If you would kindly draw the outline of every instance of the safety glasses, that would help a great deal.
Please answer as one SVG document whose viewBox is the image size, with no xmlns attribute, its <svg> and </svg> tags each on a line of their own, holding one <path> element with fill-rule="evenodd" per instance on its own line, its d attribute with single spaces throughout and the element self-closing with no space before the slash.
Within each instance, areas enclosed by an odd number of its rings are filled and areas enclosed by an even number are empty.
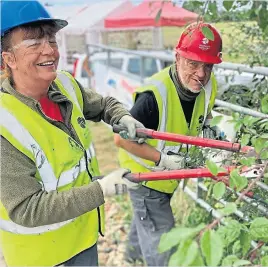
<svg viewBox="0 0 268 267">
<path fill-rule="evenodd" d="M 18 44 L 12 47 L 10 50 L 14 50 L 13 51 L 23 47 L 24 48 L 25 48 L 27 54 L 32 54 L 41 53 L 44 51 L 45 45 L 45 44 L 49 45 L 50 48 L 54 50 L 58 49 L 57 41 L 55 36 L 51 37 L 47 37 L 39 39 L 28 39 L 24 40 Z"/>
<path fill-rule="evenodd" d="M 204 63 L 197 61 L 186 59 L 185 58 L 186 65 L 189 69 L 190 71 L 195 72 L 202 68 L 205 72 L 211 72 L 213 68 L 213 64 Z"/>
</svg>

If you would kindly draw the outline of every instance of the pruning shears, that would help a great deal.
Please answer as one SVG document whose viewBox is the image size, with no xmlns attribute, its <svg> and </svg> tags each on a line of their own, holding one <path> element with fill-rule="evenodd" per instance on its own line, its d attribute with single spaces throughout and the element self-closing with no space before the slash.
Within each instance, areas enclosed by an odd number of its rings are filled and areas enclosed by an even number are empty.
<svg viewBox="0 0 268 267">
<path fill-rule="evenodd" d="M 181 169 L 177 170 L 173 170 L 157 171 L 142 173 L 128 173 L 123 177 L 129 180 L 129 181 L 137 183 L 145 181 L 173 180 L 183 180 L 193 178 L 211 178 L 216 181 L 221 181 L 227 186 L 229 186 L 229 181 L 228 176 L 230 175 L 231 171 L 238 167 L 235 166 L 226 166 L 220 170 L 217 175 L 213 175 L 208 168 Z M 136 138 L 143 138 L 156 139 L 181 143 L 191 145 L 211 148 L 218 149 L 245 154 L 251 152 L 255 152 L 253 147 L 247 146 L 242 146 L 238 143 L 234 143 L 226 141 L 216 140 L 207 138 L 188 136 L 177 134 L 157 131 L 145 128 L 137 128 L 136 131 Z M 118 133 L 123 131 L 127 132 L 127 128 L 123 127 L 119 125 L 113 125 L 113 132 Z M 249 192 L 245 195 L 259 201 L 260 197 L 252 192 Z"/>
</svg>

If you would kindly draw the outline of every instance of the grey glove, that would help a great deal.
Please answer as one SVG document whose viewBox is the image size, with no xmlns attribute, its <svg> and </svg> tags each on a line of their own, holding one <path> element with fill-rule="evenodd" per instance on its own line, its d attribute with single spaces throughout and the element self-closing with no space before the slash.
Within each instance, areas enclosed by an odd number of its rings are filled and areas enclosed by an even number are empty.
<svg viewBox="0 0 268 267">
<path fill-rule="evenodd" d="M 207 119 L 204 124 L 203 129 L 203 137 L 206 138 L 218 140 L 226 140 L 226 137 L 224 132 L 217 126 L 210 126 L 211 120 L 212 119 Z"/>
<path fill-rule="evenodd" d="M 119 133 L 121 137 L 125 139 L 129 139 L 131 141 L 136 141 L 139 143 L 144 143 L 146 139 L 142 138 L 136 138 L 136 128 L 144 128 L 144 125 L 132 117 L 133 116 L 125 115 L 120 119 L 118 123 L 123 126 L 127 128 L 127 133 L 126 131 L 122 131 Z"/>
<path fill-rule="evenodd" d="M 123 177 L 126 174 L 130 172 L 129 170 L 120 168 L 114 171 L 109 174 L 101 179 L 97 180 L 101 187 L 103 192 L 104 197 L 109 196 L 111 196 L 125 193 L 127 192 L 127 188 L 132 189 L 136 189 L 140 186 L 139 183 L 130 182 L 130 181 Z"/>
<path fill-rule="evenodd" d="M 170 170 L 174 170 L 183 169 L 185 166 L 185 161 L 184 157 L 177 154 L 173 154 L 169 155 L 162 152 L 161 155 L 161 157 L 159 162 L 157 165 L 158 167 L 162 167 L 165 169 Z"/>
</svg>

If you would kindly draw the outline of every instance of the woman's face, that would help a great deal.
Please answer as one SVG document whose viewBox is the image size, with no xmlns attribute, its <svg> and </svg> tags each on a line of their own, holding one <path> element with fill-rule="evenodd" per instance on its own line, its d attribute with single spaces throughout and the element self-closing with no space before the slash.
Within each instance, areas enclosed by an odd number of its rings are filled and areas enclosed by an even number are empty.
<svg viewBox="0 0 268 267">
<path fill-rule="evenodd" d="M 27 30 L 27 32 L 22 29 L 16 29 L 12 34 L 11 43 L 11 47 L 8 52 L 11 53 L 12 62 L 7 63 L 11 69 L 14 76 L 19 80 L 26 80 L 26 79 L 32 83 L 36 83 L 36 85 L 44 83 L 45 82 L 50 83 L 57 77 L 56 70 L 58 65 L 59 57 L 59 53 L 57 44 L 55 34 L 47 34 L 45 30 L 42 35 L 36 34 L 36 30 Z"/>
</svg>

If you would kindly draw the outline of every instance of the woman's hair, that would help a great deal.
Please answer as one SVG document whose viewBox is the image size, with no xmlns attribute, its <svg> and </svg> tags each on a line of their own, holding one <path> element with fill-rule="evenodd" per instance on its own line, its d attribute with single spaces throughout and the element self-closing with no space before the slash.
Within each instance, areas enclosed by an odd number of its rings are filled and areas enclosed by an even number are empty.
<svg viewBox="0 0 268 267">
<path fill-rule="evenodd" d="M 40 39 L 46 36 L 54 36 L 58 30 L 57 26 L 55 22 L 51 21 L 46 22 L 42 21 L 43 22 L 36 22 L 27 24 L 13 28 L 4 34 L 1 38 L 1 66 L 3 74 L 1 74 L 1 80 L 6 78 L 10 78 L 11 76 L 11 71 L 9 67 L 4 61 L 2 57 L 2 52 L 6 52 L 13 48 L 12 47 L 12 35 L 17 29 L 21 30 L 24 34 L 25 39 Z"/>
</svg>

